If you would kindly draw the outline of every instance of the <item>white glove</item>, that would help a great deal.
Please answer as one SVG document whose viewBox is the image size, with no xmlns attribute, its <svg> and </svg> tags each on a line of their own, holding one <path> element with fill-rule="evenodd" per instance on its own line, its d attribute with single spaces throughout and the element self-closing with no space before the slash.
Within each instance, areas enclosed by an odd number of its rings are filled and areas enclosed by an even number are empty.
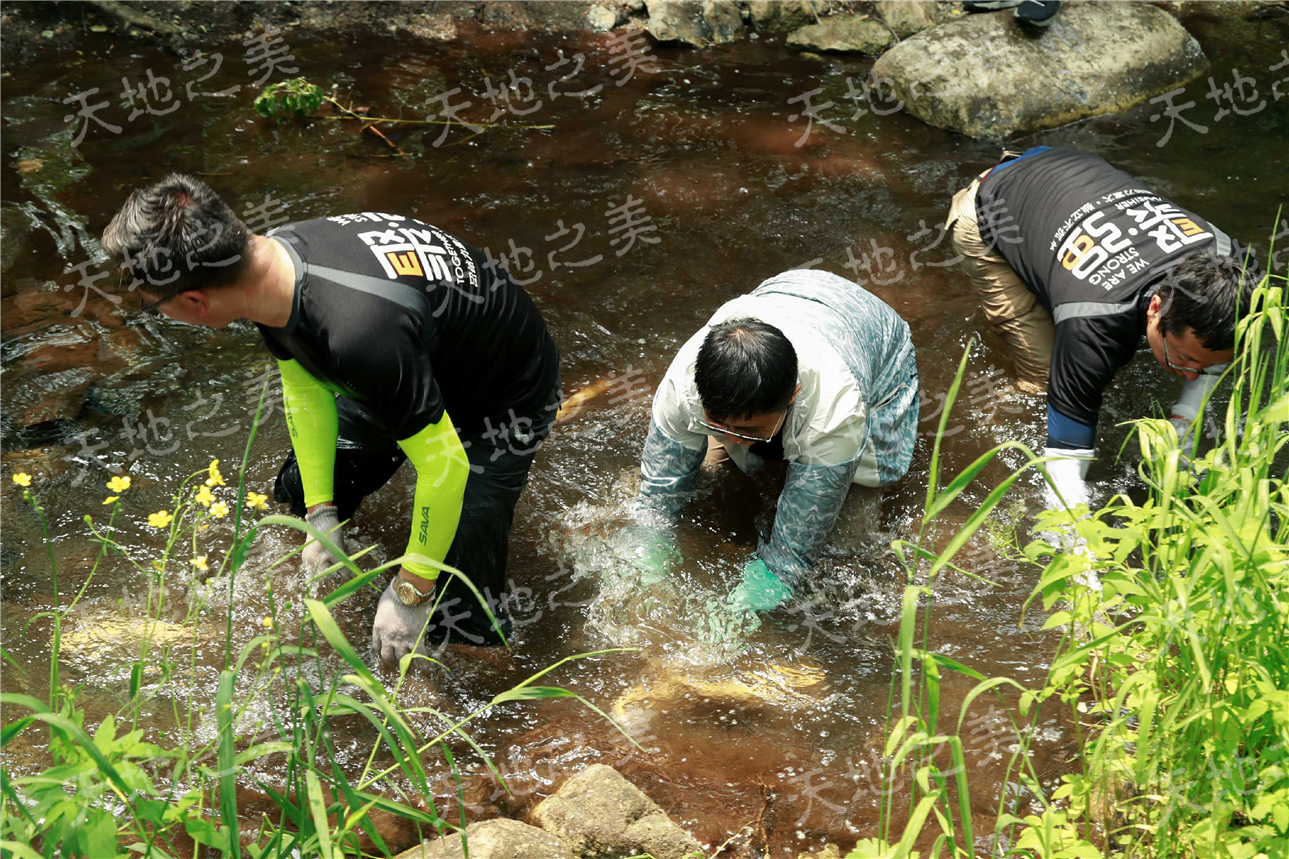
<svg viewBox="0 0 1289 859">
<path fill-rule="evenodd" d="M 1219 382 L 1219 374 L 1224 370 L 1226 365 L 1218 365 L 1209 368 L 1193 380 L 1187 380 L 1184 384 L 1178 400 L 1171 409 L 1169 419 L 1178 435 L 1179 445 L 1186 446 L 1188 436 L 1204 402 Z"/>
<path fill-rule="evenodd" d="M 395 589 L 399 576 L 395 575 L 380 598 L 372 629 L 372 649 L 384 663 L 397 666 L 404 655 L 414 652 L 418 647 L 422 633 L 426 629 L 428 618 L 436 604 L 433 598 L 414 606 L 405 606 L 397 596 Z"/>
<path fill-rule="evenodd" d="M 1093 451 L 1089 449 L 1066 449 L 1047 447 L 1044 452 L 1046 457 L 1060 457 L 1045 464 L 1050 481 L 1044 483 L 1044 501 L 1046 509 L 1057 510 L 1063 509 L 1067 505 L 1072 508 L 1081 503 L 1088 504 L 1091 496 L 1085 480 L 1085 476 L 1093 458 Z"/>
<path fill-rule="evenodd" d="M 1193 423 L 1193 419 L 1188 419 L 1178 416 L 1171 416 L 1169 420 L 1177 435 L 1179 447 L 1185 449 L 1189 447 L 1190 441 L 1190 433 Z"/>
<path fill-rule="evenodd" d="M 306 520 L 317 529 L 327 534 L 343 553 L 348 557 L 348 549 L 338 515 L 338 508 L 332 504 L 323 504 L 306 514 Z M 302 559 L 305 573 L 311 578 L 336 563 L 341 562 L 343 558 L 335 556 L 318 541 L 310 538 L 302 553 Z"/>
<path fill-rule="evenodd" d="M 1065 449 L 1047 447 L 1044 452 L 1046 456 L 1059 458 L 1046 463 L 1048 475 L 1055 486 L 1045 483 L 1044 492 L 1044 502 L 1048 510 L 1064 510 L 1066 505 L 1072 509 L 1079 504 L 1090 504 L 1090 492 L 1084 478 L 1093 458 L 1093 451 L 1089 449 Z M 1059 526 L 1054 530 L 1041 531 L 1038 535 L 1059 553 L 1071 553 L 1091 556 L 1086 541 L 1077 531 L 1074 524 L 1070 522 Z M 1094 573 L 1087 580 L 1080 575 L 1079 581 L 1099 590 L 1100 586 Z"/>
</svg>

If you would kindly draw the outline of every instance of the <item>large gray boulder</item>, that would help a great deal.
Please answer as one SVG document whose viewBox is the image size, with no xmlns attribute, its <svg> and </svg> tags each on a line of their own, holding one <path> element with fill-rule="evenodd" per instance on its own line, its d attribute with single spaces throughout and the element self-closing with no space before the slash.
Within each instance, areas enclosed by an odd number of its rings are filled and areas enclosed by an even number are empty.
<svg viewBox="0 0 1289 859">
<path fill-rule="evenodd" d="M 879 20 L 849 15 L 839 15 L 823 19 L 820 23 L 803 27 L 789 34 L 786 43 L 789 48 L 818 52 L 836 52 L 875 55 L 880 54 L 895 40 L 891 30 Z"/>
<path fill-rule="evenodd" d="M 1068 4 L 1045 31 L 1031 32 L 1015 22 L 1010 12 L 973 15 L 920 32 L 887 51 L 874 65 L 873 73 L 883 85 L 888 81 L 909 113 L 930 124 L 980 138 L 1001 138 L 1058 126 L 1092 116 L 1121 112 L 1183 85 L 1204 73 L 1208 63 L 1199 45 L 1174 18 L 1157 8 L 1137 2 Z"/>
<path fill-rule="evenodd" d="M 660 807 L 611 767 L 596 764 L 571 778 L 553 795 L 544 800 L 534 809 L 532 817 L 541 827 L 565 842 L 578 857 L 624 857 L 647 853 L 658 859 L 682 859 L 692 853 L 704 854 L 702 845 L 672 821 Z"/>
<path fill-rule="evenodd" d="M 566 844 L 546 831 L 515 820 L 500 818 L 472 824 L 466 827 L 465 832 L 471 859 L 574 859 L 574 855 Z M 429 840 L 398 855 L 395 859 L 463 859 L 462 841 L 459 833 L 434 840 Z"/>
<path fill-rule="evenodd" d="M 697 46 L 728 43 L 744 37 L 746 28 L 739 7 L 733 0 L 646 0 L 647 15 L 646 30 L 657 40 L 663 42 L 676 42 Z"/>
</svg>

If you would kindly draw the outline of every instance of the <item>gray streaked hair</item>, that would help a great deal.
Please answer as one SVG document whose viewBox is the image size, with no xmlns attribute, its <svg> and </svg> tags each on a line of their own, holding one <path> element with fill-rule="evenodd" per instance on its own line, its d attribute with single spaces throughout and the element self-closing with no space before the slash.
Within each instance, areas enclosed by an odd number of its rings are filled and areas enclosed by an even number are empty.
<svg viewBox="0 0 1289 859">
<path fill-rule="evenodd" d="M 243 270 L 250 231 L 242 220 L 203 182 L 186 174 L 173 173 L 153 185 L 133 191 L 105 229 L 101 242 L 104 252 L 118 264 L 122 273 L 132 275 L 136 282 L 132 285 L 159 299 L 190 289 L 217 288 L 234 282 Z"/>
</svg>

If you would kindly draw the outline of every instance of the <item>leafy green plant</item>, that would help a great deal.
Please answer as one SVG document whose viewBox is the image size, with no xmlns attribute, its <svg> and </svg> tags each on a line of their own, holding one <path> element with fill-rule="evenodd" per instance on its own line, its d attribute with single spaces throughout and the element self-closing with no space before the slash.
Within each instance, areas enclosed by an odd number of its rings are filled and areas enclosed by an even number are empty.
<svg viewBox="0 0 1289 859">
<path fill-rule="evenodd" d="M 278 82 L 267 86 L 256 98 L 253 104 L 255 110 L 262 116 L 280 121 L 293 117 L 302 117 L 316 112 L 321 106 L 325 98 L 324 90 L 300 76 L 291 80 Z"/>
<path fill-rule="evenodd" d="M 1010 678 L 987 678 L 965 664 L 930 649 L 929 615 L 923 607 L 934 598 L 934 584 L 947 569 L 980 581 L 986 580 L 954 563 L 953 558 L 985 524 L 1012 485 L 1026 471 L 1046 462 L 1018 442 L 1009 442 L 984 453 L 945 486 L 940 485 L 941 446 L 949 415 L 961 387 L 970 354 L 968 345 L 947 395 L 932 453 L 923 520 L 914 540 L 895 540 L 891 547 L 907 571 L 896 650 L 898 693 L 893 688 L 882 774 L 884 785 L 910 783 L 905 816 L 896 811 L 896 790 L 883 790 L 885 800 L 880 811 L 880 836 L 858 843 L 848 859 L 904 859 L 918 856 L 914 849 L 927 827 L 936 827 L 930 854 L 974 858 L 976 840 L 961 730 L 972 702 L 1005 686 L 1026 691 Z M 1029 462 L 995 487 L 938 554 L 927 548 L 929 526 L 1001 452 L 1011 449 L 1019 451 Z M 940 685 L 943 672 L 959 673 L 979 681 L 963 701 L 952 729 L 941 726 Z M 1012 762 L 1025 761 L 1026 736 L 1018 733 L 1018 751 Z M 893 821 L 903 815 L 905 819 L 902 833 L 894 832 Z M 1018 776 L 1028 783 L 1037 783 L 1033 772 Z M 947 748 L 948 760 L 937 752 Z"/>
<path fill-rule="evenodd" d="M 1267 279 L 1255 294 L 1257 311 L 1239 323 L 1233 393 L 1226 410 L 1224 441 L 1202 456 L 1189 459 L 1166 422 L 1151 419 L 1134 422 L 1143 457 L 1138 470 L 1150 493 L 1141 504 L 1121 494 L 1095 513 L 1073 523 L 1089 551 L 1050 558 L 1035 595 L 1049 608 L 1063 606 L 1049 621 L 1087 630 L 1086 640 L 1068 637 L 1038 698 L 1057 697 L 1101 722 L 1083 754 L 1083 771 L 1057 792 L 1075 811 L 1111 807 L 1100 822 L 1109 828 L 1110 846 L 1129 856 L 1167 857 L 1284 855 L 1289 849 L 1289 537 L 1289 493 L 1285 481 L 1289 420 L 1289 344 L 1285 340 L 1284 288 Z M 1028 549 L 1036 559 L 1051 553 L 1035 543 Z"/>
<path fill-rule="evenodd" d="M 1007 685 L 1021 691 L 1018 714 L 1033 721 L 1042 702 L 1059 702 L 1074 709 L 1074 725 L 1091 729 L 1080 735 L 1082 772 L 1073 773 L 1049 798 L 1027 759 L 1029 731 L 1020 730 L 1005 781 L 1017 780 L 1033 795 L 1038 811 L 1020 816 L 1000 799 L 992 855 L 1085 859 L 1107 856 L 1194 859 L 1289 856 L 1289 491 L 1285 484 L 1289 447 L 1289 360 L 1283 278 L 1266 278 L 1255 293 L 1255 309 L 1237 327 L 1234 389 L 1225 413 L 1224 441 L 1202 456 L 1181 447 L 1169 422 L 1149 419 L 1133 422 L 1142 452 L 1139 471 L 1150 497 L 1140 504 L 1120 494 L 1095 513 L 1084 507 L 1039 514 L 1036 531 L 1064 529 L 1078 536 L 1079 549 L 1061 552 L 1040 539 L 1025 545 L 1024 554 L 1043 570 L 1032 598 L 1051 612 L 1045 627 L 1066 630 L 1042 689 L 1026 690 L 1007 678 L 987 678 L 926 646 L 928 620 L 920 605 L 932 598 L 935 578 L 948 568 L 971 576 L 952 562 L 957 551 L 983 526 L 997 540 L 1001 530 L 987 523 L 1012 483 L 1027 469 L 1042 469 L 1045 460 L 1013 442 L 984 453 L 944 488 L 939 487 L 940 439 L 966 367 L 966 355 L 948 395 L 932 457 L 924 520 L 916 539 L 892 544 L 908 573 L 896 653 L 898 664 L 883 776 L 890 782 L 911 775 L 907 809 L 898 814 L 891 791 L 881 811 L 881 835 L 858 843 L 849 859 L 897 859 L 916 855 L 913 845 L 932 838 L 931 855 L 976 856 L 962 757 L 961 728 L 971 702 Z M 946 508 L 1000 451 L 1013 446 L 1029 461 L 992 490 L 938 555 L 925 549 L 926 524 Z M 980 680 L 963 702 L 954 731 L 940 728 L 939 678 L 946 669 Z M 949 748 L 948 767 L 934 749 Z M 891 822 L 905 819 L 902 834 Z"/>
<path fill-rule="evenodd" d="M 279 82 L 266 87 L 255 99 L 252 107 L 262 116 L 280 121 L 290 118 L 315 115 L 324 102 L 334 109 L 335 115 L 318 115 L 324 119 L 357 121 L 361 123 L 360 132 L 369 132 L 386 143 L 398 157 L 407 157 L 407 153 L 380 129 L 382 125 L 444 125 L 444 135 L 453 124 L 467 128 L 471 133 L 449 145 L 463 143 L 486 131 L 497 128 L 536 130 L 549 130 L 554 127 L 549 124 L 527 124 L 466 121 L 460 118 L 442 118 L 410 119 L 402 117 L 371 116 L 366 108 L 342 103 L 302 76 L 287 81 Z"/>
</svg>

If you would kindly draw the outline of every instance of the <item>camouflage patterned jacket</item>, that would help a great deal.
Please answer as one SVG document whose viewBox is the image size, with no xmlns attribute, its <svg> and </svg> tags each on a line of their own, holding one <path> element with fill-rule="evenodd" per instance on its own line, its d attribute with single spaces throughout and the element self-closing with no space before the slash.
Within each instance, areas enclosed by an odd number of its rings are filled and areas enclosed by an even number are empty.
<svg viewBox="0 0 1289 859">
<path fill-rule="evenodd" d="M 907 473 L 915 441 L 919 406 L 917 369 L 908 325 L 889 306 L 854 283 L 825 271 L 793 270 L 768 279 L 750 293 L 726 303 L 678 352 L 654 397 L 652 418 L 642 457 L 642 481 L 636 510 L 641 522 L 667 528 L 693 494 L 697 474 L 705 453 L 708 434 L 697 424 L 704 416 L 694 377 L 697 352 L 710 326 L 732 318 L 753 317 L 777 326 L 793 345 L 798 357 L 800 390 L 782 428 L 784 457 L 789 464 L 771 538 L 758 548 L 758 555 L 781 580 L 793 587 L 801 574 L 818 560 L 851 484 L 885 487 Z M 762 461 L 745 447 L 730 445 L 730 457 L 744 473 L 754 473 Z"/>
</svg>

